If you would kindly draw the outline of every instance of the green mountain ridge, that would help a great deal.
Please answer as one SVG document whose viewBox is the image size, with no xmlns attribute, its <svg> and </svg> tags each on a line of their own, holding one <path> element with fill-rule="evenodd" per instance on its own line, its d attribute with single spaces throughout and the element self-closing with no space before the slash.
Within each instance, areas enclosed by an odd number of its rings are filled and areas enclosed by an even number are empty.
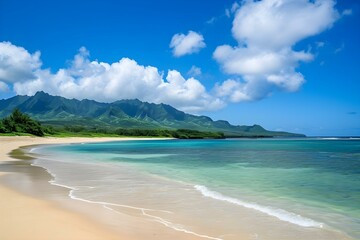
<svg viewBox="0 0 360 240">
<path fill-rule="evenodd" d="M 121 100 L 110 103 L 102 103 L 86 99 L 82 100 L 72 99 L 68 99 L 58 96 L 53 96 L 43 92 L 38 92 L 33 96 L 16 96 L 8 99 L 0 100 L 0 118 L 7 117 L 16 107 L 28 115 L 46 125 L 59 126 L 70 126 L 79 125 L 91 128 L 127 128 L 150 129 L 189 129 L 203 131 L 223 132 L 228 137 L 301 137 L 305 135 L 282 132 L 268 131 L 259 125 L 247 126 L 235 126 L 224 120 L 213 121 L 210 117 L 204 116 L 195 116 L 178 110 L 169 105 L 143 102 L 137 99 L 129 100 Z"/>
</svg>

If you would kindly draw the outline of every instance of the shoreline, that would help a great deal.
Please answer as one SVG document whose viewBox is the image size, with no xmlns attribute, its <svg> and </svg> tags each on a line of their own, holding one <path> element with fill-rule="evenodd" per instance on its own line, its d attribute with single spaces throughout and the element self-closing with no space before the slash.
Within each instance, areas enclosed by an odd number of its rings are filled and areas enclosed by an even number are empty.
<svg viewBox="0 0 360 240">
<path fill-rule="evenodd" d="M 62 138 L 45 138 L 22 136 L 14 136 L 8 137 L 0 136 L 0 181 L 0 211 L 2 215 L 0 222 L 0 239 L 7 239 L 95 239 L 119 239 L 126 240 L 149 239 L 204 239 L 172 230 L 158 223 L 134 217 L 125 213 L 119 212 L 122 220 L 120 229 L 105 223 L 104 218 L 110 217 L 105 215 L 97 219 L 97 212 L 104 212 L 103 207 L 71 199 L 68 195 L 70 189 L 50 184 L 51 177 L 45 169 L 29 165 L 29 160 L 15 159 L 9 153 L 23 155 L 18 149 L 31 146 L 54 144 L 65 144 L 118 141 L 139 140 L 163 140 L 158 138 L 84 138 L 80 137 Z M 36 181 L 23 172 L 15 170 L 6 171 L 6 166 L 19 164 L 21 169 L 28 169 L 36 177 Z"/>
<path fill-rule="evenodd" d="M 40 146 L 50 144 L 58 145 L 79 143 L 138 140 L 164 140 L 156 138 L 49 138 L 25 137 L 0 137 L 0 145 L 5 147 L 0 149 L 0 194 L 4 196 L 0 203 L 0 212 L 4 212 L 3 222 L 8 217 L 12 220 L 5 223 L 0 222 L 0 239 L 27 239 L 34 235 L 34 239 L 126 239 L 130 240 L 145 239 L 151 240 L 168 239 L 190 240 L 195 239 L 220 239 L 253 240 L 259 237 L 270 240 L 280 239 L 287 240 L 301 234 L 306 239 L 310 237 L 319 237 L 316 239 L 352 239 L 330 229 L 316 228 L 303 228 L 277 219 L 266 214 L 242 206 L 233 209 L 233 205 L 217 199 L 202 200 L 208 196 L 199 193 L 198 189 L 193 189 L 192 185 L 142 173 L 125 165 L 119 166 L 114 171 L 129 180 L 131 184 L 118 185 L 118 192 L 111 190 L 112 196 L 121 196 L 121 200 L 117 202 L 115 198 L 104 200 L 102 198 L 94 199 L 75 194 L 84 187 L 89 185 L 75 185 L 65 182 L 54 182 L 54 177 L 58 178 L 58 173 L 54 174 L 48 164 L 55 159 L 67 159 L 66 155 L 54 152 L 44 152 L 33 150 Z M 69 179 L 81 172 L 88 173 L 99 171 L 97 167 L 80 168 L 75 162 L 69 162 L 65 174 L 65 179 Z M 150 182 L 155 187 L 152 191 L 146 187 L 139 191 L 139 186 L 145 186 Z M 220 216 L 231 219 L 230 225 L 221 220 Z M 64 232 L 72 234 L 66 235 L 59 234 L 59 238 L 54 238 L 53 233 L 58 234 Z M 134 191 L 139 192 L 132 196 L 125 193 Z M 41 227 L 34 229 L 30 228 L 33 223 Z M 57 216 L 67 220 L 56 221 Z M 217 219 L 214 226 L 210 219 Z M 24 233 L 28 227 L 29 231 L 24 235 L 17 234 Z M 178 201 L 185 196 L 186 201 Z M 67 166 L 65 161 L 60 167 Z M 178 216 L 178 210 L 184 211 Z M 13 159 L 14 155 L 21 160 Z M 198 212 L 191 211 L 195 207 Z M 62 226 L 64 222 L 70 224 Z M 20 228 L 25 231 L 16 231 Z M 284 236 L 293 236 L 285 239 Z"/>
</svg>

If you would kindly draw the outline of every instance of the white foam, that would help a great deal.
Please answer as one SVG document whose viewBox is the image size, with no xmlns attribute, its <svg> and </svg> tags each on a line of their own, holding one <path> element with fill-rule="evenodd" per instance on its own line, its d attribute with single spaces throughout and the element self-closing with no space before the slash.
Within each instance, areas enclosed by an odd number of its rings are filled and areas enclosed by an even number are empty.
<svg viewBox="0 0 360 240">
<path fill-rule="evenodd" d="M 141 211 L 143 210 L 150 211 L 156 211 L 160 212 L 169 213 L 171 214 L 172 212 L 164 210 L 149 209 L 131 206 L 129 205 L 117 204 L 108 202 L 100 201 L 93 201 L 82 198 L 80 198 L 74 195 L 75 190 L 79 190 L 82 188 L 96 188 L 92 186 L 70 186 L 56 182 L 56 174 L 52 172 L 48 169 L 43 167 L 53 178 L 53 179 L 48 181 L 50 184 L 61 187 L 66 188 L 70 190 L 68 196 L 72 199 L 89 203 L 95 204 L 99 204 L 105 206 L 114 206 L 126 208 L 133 209 Z M 37 161 L 36 161 L 30 165 L 35 166 L 40 166 L 42 165 L 38 165 Z"/>
<path fill-rule="evenodd" d="M 197 236 L 203 238 L 211 239 L 216 240 L 223 240 L 220 238 L 218 238 L 205 235 L 196 233 L 188 230 L 183 227 L 183 226 L 176 224 L 173 223 L 169 221 L 159 217 L 148 214 L 144 211 L 142 211 L 143 213 L 143 215 L 148 216 L 152 218 L 156 221 L 166 226 L 167 227 L 171 228 L 177 231 L 183 232 Z"/>
<path fill-rule="evenodd" d="M 30 149 L 29 152 L 30 153 L 32 153 L 38 149 L 37 147 L 34 147 Z"/>
<path fill-rule="evenodd" d="M 95 204 L 99 204 L 103 206 L 104 208 L 114 212 L 119 213 L 119 212 L 108 206 L 128 208 L 141 211 L 143 215 L 151 218 L 157 222 L 158 222 L 164 225 L 177 231 L 183 232 L 194 235 L 199 237 L 204 238 L 215 240 L 222 240 L 224 239 L 212 237 L 206 235 L 200 234 L 190 231 L 179 225 L 172 223 L 171 222 L 159 217 L 146 213 L 146 211 L 161 212 L 165 213 L 172 214 L 172 212 L 164 210 L 160 210 L 143 208 L 126 205 L 100 201 L 93 201 L 82 198 L 77 197 L 74 195 L 74 191 L 79 190 L 79 187 L 73 187 L 61 184 L 55 182 L 55 180 L 51 180 L 48 182 L 54 185 L 70 189 L 69 193 L 69 197 L 72 199 L 85 202 L 88 203 Z M 90 187 L 88 186 L 80 186 L 83 187 Z"/>
<path fill-rule="evenodd" d="M 81 201 L 94 204 L 99 204 L 105 206 L 113 206 L 127 208 L 142 211 L 144 210 L 149 211 L 155 211 L 160 212 L 169 213 L 171 214 L 172 212 L 164 210 L 151 209 L 136 207 L 127 205 L 111 203 L 110 202 L 96 201 L 89 200 L 82 198 L 77 197 L 74 195 L 74 191 L 78 189 L 74 189 L 70 191 L 69 195 L 72 199 Z"/>
<path fill-rule="evenodd" d="M 117 159 L 125 158 L 128 159 L 142 159 L 153 158 L 170 157 L 174 155 L 175 154 L 124 154 L 116 153 L 116 155 L 115 155 Z"/>
<path fill-rule="evenodd" d="M 209 190 L 206 186 L 196 185 L 193 187 L 200 192 L 203 196 L 230 203 L 259 211 L 266 214 L 277 218 L 280 220 L 304 227 L 311 227 L 322 228 L 324 224 L 302 216 L 285 210 L 271 207 L 267 206 L 263 206 L 255 203 L 250 203 L 231 197 L 229 197 L 217 192 Z"/>
<path fill-rule="evenodd" d="M 171 228 L 171 229 L 189 234 L 191 234 L 198 237 L 210 239 L 215 240 L 223 240 L 223 239 L 200 234 L 190 231 L 186 229 L 182 226 L 178 224 L 175 224 L 171 222 L 160 217 L 148 214 L 145 209 L 143 209 L 141 210 L 143 215 L 151 218 L 155 221 L 160 223 L 167 227 Z M 105 208 L 112 211 L 117 213 L 119 214 L 121 213 L 107 206 L 104 206 L 104 208 Z"/>
<path fill-rule="evenodd" d="M 222 240 L 224 239 L 212 237 L 206 235 L 200 234 L 190 231 L 179 225 L 172 223 L 171 222 L 159 217 L 146 213 L 146 211 L 162 212 L 172 214 L 172 212 L 163 210 L 157 210 L 153 209 L 141 208 L 127 205 L 98 201 L 93 201 L 82 198 L 77 197 L 74 195 L 74 191 L 79 190 L 79 187 L 73 187 L 57 183 L 53 180 L 48 181 L 53 185 L 54 185 L 70 189 L 69 196 L 72 199 L 85 202 L 88 203 L 95 204 L 99 204 L 103 206 L 104 208 L 114 212 L 119 213 L 119 212 L 108 206 L 113 206 L 127 208 L 141 211 L 143 215 L 152 218 L 153 220 L 162 224 L 177 231 L 183 232 L 194 235 L 199 237 L 204 238 L 215 240 Z M 93 188 L 94 187 L 84 186 L 80 186 L 83 187 Z"/>
<path fill-rule="evenodd" d="M 75 196 L 74 192 L 83 188 L 95 188 L 91 186 L 70 186 L 58 183 L 55 181 L 55 174 L 45 168 L 48 173 L 54 177 L 53 179 L 49 181 L 50 184 L 69 189 L 70 190 L 68 195 L 71 199 L 81 201 L 92 204 L 97 204 L 101 205 L 106 209 L 110 210 L 114 212 L 120 213 L 109 206 L 117 207 L 121 207 L 141 211 L 143 215 L 151 218 L 155 221 L 160 223 L 174 230 L 194 235 L 199 237 L 204 238 L 215 240 L 224 240 L 222 239 L 200 234 L 190 231 L 179 225 L 170 222 L 162 218 L 146 213 L 146 211 L 151 212 L 161 212 L 170 214 L 174 213 L 170 211 L 153 209 L 143 208 L 126 205 L 107 202 L 101 201 L 93 201 Z M 37 165 L 33 163 L 32 165 Z"/>
</svg>

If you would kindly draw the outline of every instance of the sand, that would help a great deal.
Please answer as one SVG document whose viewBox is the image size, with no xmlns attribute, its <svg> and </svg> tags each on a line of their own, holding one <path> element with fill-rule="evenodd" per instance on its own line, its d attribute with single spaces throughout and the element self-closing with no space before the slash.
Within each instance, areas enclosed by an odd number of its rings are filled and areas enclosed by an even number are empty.
<svg viewBox="0 0 360 240">
<path fill-rule="evenodd" d="M 9 186 L 0 184 L 0 239 L 8 240 L 35 239 L 39 240 L 44 239 L 49 239 L 53 240 L 60 239 L 88 240 L 97 239 L 121 239 L 125 240 L 140 239 L 199 239 L 194 236 L 172 230 L 154 222 L 147 222 L 142 219 L 136 219 L 123 213 L 122 219 L 125 227 L 120 229 L 114 229 L 93 218 L 81 213 L 69 210 L 69 209 L 49 200 L 27 195 L 17 189 L 9 188 Z M 88 142 L 98 142 L 124 140 L 131 140 L 135 138 L 44 138 L 20 136 L 18 137 L 0 137 L 0 161 L 17 161 L 8 155 L 13 150 L 23 146 L 43 144 L 77 143 Z M 0 173 L 0 177 L 6 174 L 17 174 L 15 173 Z M 75 201 L 79 204 L 77 200 L 66 200 L 69 201 Z"/>
<path fill-rule="evenodd" d="M 38 137 L 20 136 L 14 136 L 8 137 L 0 136 L 0 161 L 10 161 L 15 160 L 8 155 L 11 151 L 18 148 L 23 146 L 43 144 L 61 144 L 66 143 L 99 142 L 114 141 L 131 140 L 148 140 L 154 138 L 122 138 L 108 137 L 94 138 L 74 137 L 62 138 L 46 137 L 42 138 Z"/>
<path fill-rule="evenodd" d="M 127 236 L 121 236 L 100 225 L 90 221 L 81 215 L 65 211 L 53 205 L 49 202 L 40 199 L 36 199 L 26 196 L 7 188 L 0 186 L 0 210 L 1 214 L 0 221 L 0 239 L 54 239 L 87 239 L 91 240 L 102 239 L 131 239 Z"/>
</svg>

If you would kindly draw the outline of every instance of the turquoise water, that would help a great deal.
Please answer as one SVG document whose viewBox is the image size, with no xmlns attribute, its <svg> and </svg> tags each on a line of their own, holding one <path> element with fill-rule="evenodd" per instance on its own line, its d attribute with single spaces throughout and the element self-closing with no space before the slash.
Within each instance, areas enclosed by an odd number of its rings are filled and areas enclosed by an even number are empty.
<svg viewBox="0 0 360 240">
<path fill-rule="evenodd" d="M 360 171 L 360 141 L 347 139 L 298 139 L 292 140 L 284 139 L 242 140 L 233 139 L 231 140 L 178 140 L 130 141 L 88 144 L 67 145 L 45 148 L 41 153 L 62 152 L 72 156 L 70 162 L 75 160 L 83 166 L 90 162 L 102 163 L 98 167 L 120 164 L 132 167 L 141 172 L 186 184 L 191 184 L 195 190 L 207 198 L 248 208 L 270 215 L 280 220 L 304 227 L 329 227 L 346 233 L 355 238 L 360 238 Z M 56 176 L 56 168 L 51 170 Z"/>
</svg>

